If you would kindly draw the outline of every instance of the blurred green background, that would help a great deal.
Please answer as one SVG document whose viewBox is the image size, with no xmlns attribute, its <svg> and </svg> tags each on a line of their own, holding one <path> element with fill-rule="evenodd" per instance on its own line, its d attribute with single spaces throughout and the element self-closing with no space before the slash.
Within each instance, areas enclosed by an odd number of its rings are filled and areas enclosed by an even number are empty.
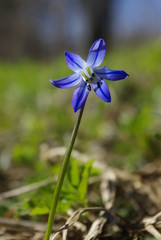
<svg viewBox="0 0 161 240">
<path fill-rule="evenodd" d="M 111 69 L 124 69 L 129 73 L 130 77 L 124 81 L 114 82 L 108 82 L 112 97 L 112 102 L 107 104 L 99 100 L 92 91 L 87 102 L 76 145 L 76 149 L 93 157 L 104 158 L 110 164 L 119 165 L 119 167 L 132 169 L 138 167 L 148 161 L 152 161 L 159 157 L 161 153 L 160 142 L 160 121 L 161 85 L 160 80 L 161 46 L 156 42 L 137 46 L 134 50 L 130 48 L 122 47 L 115 50 L 106 56 L 104 63 Z M 73 112 L 71 102 L 73 89 L 62 90 L 54 88 L 48 80 L 52 78 L 56 79 L 70 74 L 71 72 L 67 67 L 65 61 L 64 56 L 60 56 L 56 61 L 46 62 L 41 62 L 30 60 L 25 60 L 14 62 L 0 62 L 0 77 L 1 81 L 0 88 L 0 139 L 1 161 L 1 167 L 7 169 L 11 162 L 34 165 L 39 159 L 40 148 L 41 144 L 46 143 L 51 147 L 62 146 L 66 145 L 73 127 L 76 116 Z"/>
</svg>

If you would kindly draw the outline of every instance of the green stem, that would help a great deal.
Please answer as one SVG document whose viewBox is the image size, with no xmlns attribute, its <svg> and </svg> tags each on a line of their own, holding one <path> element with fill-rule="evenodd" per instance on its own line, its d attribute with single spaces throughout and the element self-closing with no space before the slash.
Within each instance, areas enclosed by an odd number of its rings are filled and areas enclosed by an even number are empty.
<svg viewBox="0 0 161 240">
<path fill-rule="evenodd" d="M 51 208 L 49 215 L 48 223 L 45 238 L 45 240 L 49 240 L 52 229 L 55 214 L 58 200 L 61 190 L 66 172 L 68 164 L 70 157 L 74 144 L 77 134 L 80 123 L 82 116 L 84 108 L 84 105 L 80 110 L 75 123 L 71 137 L 68 145 L 66 151 L 60 172 L 58 178 L 56 186 L 54 193 L 53 200 Z"/>
</svg>

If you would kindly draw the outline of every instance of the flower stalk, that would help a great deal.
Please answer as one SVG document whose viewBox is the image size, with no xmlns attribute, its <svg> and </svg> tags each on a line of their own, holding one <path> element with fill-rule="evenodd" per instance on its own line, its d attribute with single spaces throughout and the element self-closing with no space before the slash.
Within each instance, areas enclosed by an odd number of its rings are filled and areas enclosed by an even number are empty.
<svg viewBox="0 0 161 240">
<path fill-rule="evenodd" d="M 75 124 L 73 130 L 70 140 L 65 153 L 63 162 L 61 168 L 58 178 L 56 186 L 54 193 L 51 209 L 49 215 L 47 228 L 45 238 L 45 240 L 49 240 L 52 229 L 52 228 L 54 221 L 55 214 L 59 197 L 63 183 L 67 169 L 70 157 L 75 141 L 78 131 L 82 116 L 84 109 L 84 105 L 79 111 Z"/>
</svg>

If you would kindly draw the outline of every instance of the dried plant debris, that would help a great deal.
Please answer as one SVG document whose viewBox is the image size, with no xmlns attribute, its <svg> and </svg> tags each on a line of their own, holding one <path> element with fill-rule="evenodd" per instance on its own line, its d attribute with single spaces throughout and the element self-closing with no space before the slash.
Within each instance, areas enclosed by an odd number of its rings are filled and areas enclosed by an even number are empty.
<svg viewBox="0 0 161 240">
<path fill-rule="evenodd" d="M 135 239 L 146 239 L 142 237 L 145 237 L 148 233 L 155 238 L 153 239 L 161 240 L 161 235 L 158 229 L 161 228 L 161 212 L 151 217 L 145 218 L 136 223 L 131 223 L 126 221 L 114 212 L 115 211 L 110 210 L 108 211 L 104 209 L 99 210 L 99 208 L 91 209 L 87 208 L 76 211 L 65 223 L 65 225 L 50 239 L 55 240 L 59 239 L 64 240 L 70 239 L 74 240 L 81 240 L 81 239 L 85 240 L 108 239 L 128 239 L 126 240 Z M 96 211 L 99 216 L 91 224 L 89 230 L 83 225 L 82 229 L 76 224 L 82 214 L 87 211 L 91 212 Z"/>
<path fill-rule="evenodd" d="M 54 226 L 51 238 L 53 240 L 102 240 L 106 239 L 113 240 L 121 239 L 126 240 L 144 240 L 154 239 L 161 240 L 161 166 L 158 161 L 147 165 L 139 171 L 135 173 L 128 173 L 120 169 L 108 167 L 102 164 L 102 175 L 89 182 L 88 200 L 91 207 L 79 209 L 76 212 L 71 209 L 70 216 L 64 224 L 64 217 L 57 216 Z M 24 239 L 43 240 L 46 228 L 44 224 L 39 224 L 28 221 L 29 222 L 0 218 L 0 240 L 5 239 L 14 240 Z M 100 207 L 92 207 L 93 206 L 102 206 Z M 10 190 L 7 194 L 11 194 Z M 33 189 L 30 187 L 29 191 Z"/>
<path fill-rule="evenodd" d="M 78 221 L 82 214 L 84 214 L 86 212 L 94 212 L 92 211 L 97 212 L 103 210 L 104 210 L 104 208 L 96 207 L 91 208 L 93 207 L 89 208 L 86 208 L 80 209 L 76 211 L 69 217 L 64 225 L 60 228 L 59 232 L 62 232 L 63 230 L 62 239 L 65 240 L 67 239 L 67 234 L 69 229 L 73 226 L 76 228 L 77 228 L 77 230 L 82 232 L 83 234 L 86 230 L 86 226 L 80 223 L 78 225 Z M 58 234 L 55 234 L 52 239 L 53 240 L 57 239 Z"/>
<path fill-rule="evenodd" d="M 115 201 L 123 201 L 125 200 L 132 204 L 134 211 L 138 217 L 138 218 L 142 218 L 146 215 L 153 215 L 157 213 L 157 212 L 161 210 L 161 167 L 156 166 L 156 168 L 151 169 L 151 164 L 149 164 L 143 169 L 139 172 L 134 174 L 128 174 L 125 172 L 115 169 L 114 170 L 118 180 L 117 189 L 117 195 L 115 199 Z M 125 202 L 125 206 L 127 206 Z"/>
<path fill-rule="evenodd" d="M 45 228 L 44 224 L 33 222 L 21 220 L 10 219 L 6 219 L 0 218 L 0 240 L 26 240 L 30 239 L 35 240 L 42 240 L 44 235 Z"/>
<path fill-rule="evenodd" d="M 108 169 L 104 171 L 102 175 L 102 179 L 101 181 L 100 188 L 102 200 L 106 209 L 111 209 L 112 205 L 113 207 L 114 198 L 115 200 L 116 188 L 116 174 L 112 171 Z"/>
<path fill-rule="evenodd" d="M 101 235 L 102 231 L 104 226 L 107 221 L 107 219 L 103 216 L 101 217 L 100 217 L 94 221 L 88 233 L 85 237 L 84 240 L 92 240 L 97 239 L 97 237 Z"/>
<path fill-rule="evenodd" d="M 160 234 L 161 226 L 161 167 L 159 166 L 154 167 L 154 162 L 153 165 L 153 169 L 150 164 L 145 167 L 138 172 L 133 174 L 125 172 L 119 169 L 104 167 L 102 177 L 100 181 L 100 190 L 102 202 L 105 208 L 97 211 L 93 212 L 88 209 L 82 209 L 77 211 L 69 218 L 64 226 L 59 230 L 65 234 L 62 233 L 62 239 L 78 239 L 90 240 L 99 239 L 150 239 L 156 239 L 161 240 L 161 232 Z M 89 211 L 88 220 L 88 227 L 82 230 L 81 228 L 77 229 L 76 224 L 80 219 L 81 215 L 87 211 Z M 72 238 L 71 231 L 76 231 L 75 237 L 78 238 Z M 76 229 L 70 228 L 74 225 Z"/>
</svg>

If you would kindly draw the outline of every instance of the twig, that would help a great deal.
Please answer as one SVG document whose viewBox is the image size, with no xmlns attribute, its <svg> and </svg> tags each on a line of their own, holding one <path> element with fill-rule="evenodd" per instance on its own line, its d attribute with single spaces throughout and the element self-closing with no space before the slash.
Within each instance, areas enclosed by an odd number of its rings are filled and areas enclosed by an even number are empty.
<svg viewBox="0 0 161 240">
<path fill-rule="evenodd" d="M 10 190 L 6 192 L 4 192 L 0 194 L 0 200 L 3 200 L 7 198 L 15 197 L 28 192 L 33 191 L 37 189 L 47 185 L 55 181 L 57 179 L 55 178 L 49 178 L 44 180 L 43 180 L 39 182 L 35 183 L 25 186 L 24 186 Z"/>
<path fill-rule="evenodd" d="M 13 227 L 26 228 L 36 231 L 45 232 L 46 228 L 46 225 L 41 223 L 22 220 L 17 220 L 13 219 L 3 218 L 0 217 L 0 225 Z M 56 227 L 58 228 L 54 227 L 53 231 L 58 231 L 59 227 L 60 226 Z"/>
<path fill-rule="evenodd" d="M 152 225 L 149 225 L 145 227 L 145 230 L 148 232 L 154 237 L 158 240 L 161 240 L 161 235 L 157 229 Z"/>
</svg>

